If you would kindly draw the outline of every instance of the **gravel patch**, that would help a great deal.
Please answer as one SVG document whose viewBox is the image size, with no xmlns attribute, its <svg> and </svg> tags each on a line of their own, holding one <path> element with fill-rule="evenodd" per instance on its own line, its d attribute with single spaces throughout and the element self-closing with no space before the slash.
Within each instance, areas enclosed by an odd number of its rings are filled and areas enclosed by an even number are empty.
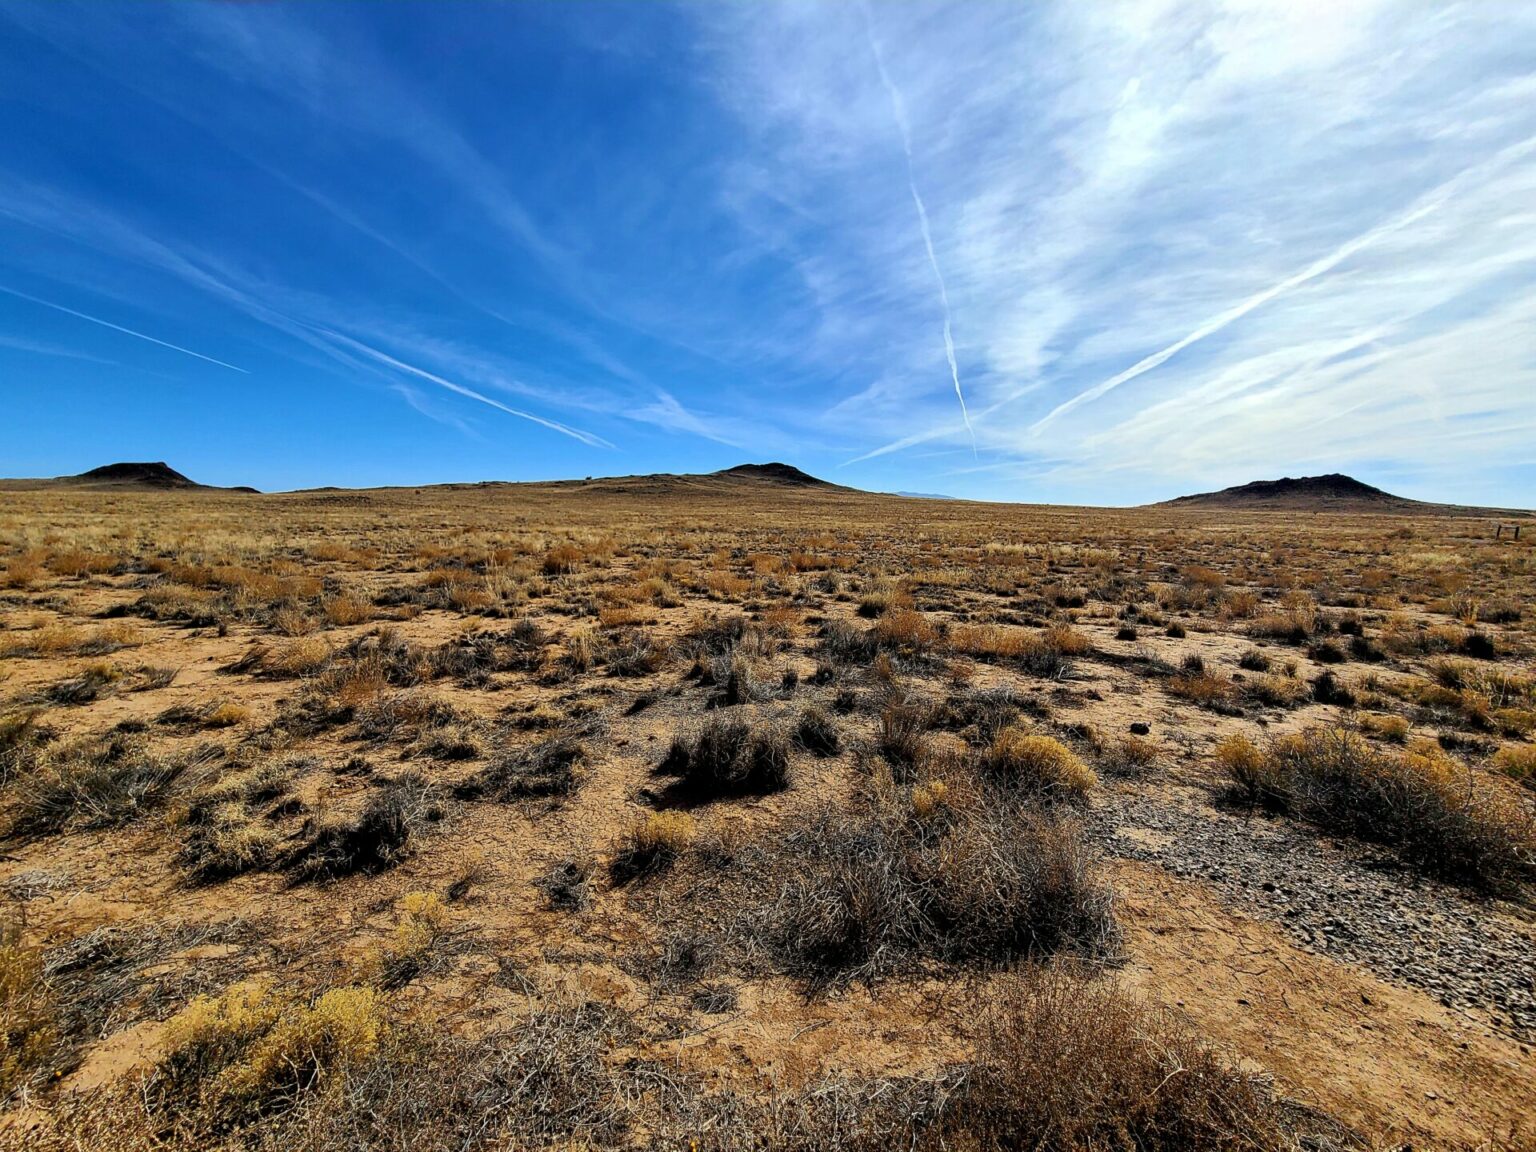
<svg viewBox="0 0 1536 1152">
<path fill-rule="evenodd" d="M 1172 790 L 1156 796 L 1133 785 L 1116 789 L 1097 804 L 1087 822 L 1089 833 L 1110 856 L 1155 863 L 1177 876 L 1205 881 L 1231 902 L 1281 926 L 1301 949 L 1360 965 L 1385 980 L 1423 990 L 1451 1009 L 1473 1011 L 1488 1018 L 1496 1030 L 1526 1042 L 1536 1039 L 1536 929 L 1500 912 L 1498 904 L 1401 868 L 1389 856 L 1366 845 L 1338 843 L 1289 821 L 1220 810 L 1194 790 Z"/>
</svg>

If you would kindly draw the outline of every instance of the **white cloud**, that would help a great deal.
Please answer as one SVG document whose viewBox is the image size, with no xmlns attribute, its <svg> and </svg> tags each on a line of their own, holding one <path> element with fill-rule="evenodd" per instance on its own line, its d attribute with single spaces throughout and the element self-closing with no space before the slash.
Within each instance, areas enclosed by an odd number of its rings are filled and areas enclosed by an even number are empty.
<svg viewBox="0 0 1536 1152">
<path fill-rule="evenodd" d="M 1145 478 L 1230 476 L 1306 459 L 1331 467 L 1382 460 L 1475 470 L 1516 450 L 1504 429 L 1536 418 L 1536 365 L 1516 322 L 1536 309 L 1536 128 L 1536 10 L 1503 5 L 1263 0 L 1151 3 L 881 6 L 880 44 L 910 125 L 913 157 L 953 307 L 954 330 L 978 441 L 999 463 Z M 817 205 L 821 226 L 774 238 L 816 287 L 807 359 L 851 383 L 834 409 L 864 444 L 859 461 L 928 443 L 965 444 L 944 364 L 922 323 L 933 292 L 912 234 L 877 71 L 859 62 L 857 16 L 842 5 L 735 6 L 705 13 L 718 81 L 746 126 L 750 165 L 776 174 L 787 197 Z M 1482 460 L 1466 456 L 1469 428 L 1482 438 Z"/>
</svg>

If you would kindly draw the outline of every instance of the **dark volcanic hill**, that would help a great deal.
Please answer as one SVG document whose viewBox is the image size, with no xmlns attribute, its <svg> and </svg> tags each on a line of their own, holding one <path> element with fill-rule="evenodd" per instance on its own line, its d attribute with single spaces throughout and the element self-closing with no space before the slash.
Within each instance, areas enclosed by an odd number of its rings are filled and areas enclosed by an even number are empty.
<svg viewBox="0 0 1536 1152">
<path fill-rule="evenodd" d="M 1343 474 L 1333 473 L 1320 476 L 1258 481 L 1213 492 L 1190 495 L 1163 502 L 1161 506 L 1300 510 L 1305 511 L 1332 510 L 1369 510 L 1388 511 L 1432 507 L 1421 502 L 1399 497 Z"/>
<path fill-rule="evenodd" d="M 827 482 L 812 476 L 793 466 L 778 462 L 764 464 L 744 464 L 712 473 L 712 477 L 723 479 L 741 479 L 797 486 L 813 486 L 834 487 Z"/>
<path fill-rule="evenodd" d="M 60 477 L 61 481 L 82 484 L 104 484 L 142 486 L 160 488 L 196 488 L 202 486 L 170 467 L 164 462 L 121 462 L 92 469 L 76 476 Z"/>
<path fill-rule="evenodd" d="M 256 489 L 248 487 L 219 488 L 198 483 L 162 462 L 119 462 L 95 468 L 80 474 L 47 479 L 14 479 L 0 480 L 0 484 L 10 490 L 41 490 L 61 488 L 87 488 L 256 493 Z"/>
</svg>

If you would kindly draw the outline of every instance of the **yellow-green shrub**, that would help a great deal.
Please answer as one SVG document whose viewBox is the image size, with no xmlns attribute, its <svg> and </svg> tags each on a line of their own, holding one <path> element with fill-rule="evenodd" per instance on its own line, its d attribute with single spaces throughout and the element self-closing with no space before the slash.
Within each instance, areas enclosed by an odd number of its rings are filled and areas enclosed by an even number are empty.
<svg viewBox="0 0 1536 1152">
<path fill-rule="evenodd" d="M 982 767 L 992 777 L 1042 793 L 1058 793 L 1073 799 L 1082 799 L 1098 785 L 1095 772 L 1073 752 L 1054 738 L 1011 726 L 1000 731 L 982 757 Z"/>
</svg>

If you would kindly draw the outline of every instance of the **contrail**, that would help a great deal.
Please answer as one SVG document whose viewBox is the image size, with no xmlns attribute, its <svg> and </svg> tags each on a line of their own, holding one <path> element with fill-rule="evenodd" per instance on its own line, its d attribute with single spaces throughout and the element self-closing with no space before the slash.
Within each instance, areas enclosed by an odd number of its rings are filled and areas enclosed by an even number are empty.
<svg viewBox="0 0 1536 1152">
<path fill-rule="evenodd" d="M 433 383 L 447 390 L 520 418 L 540 425 L 575 439 L 592 447 L 614 448 L 612 443 L 591 433 L 511 407 L 479 392 L 453 382 L 424 369 L 400 360 L 378 349 L 333 330 L 312 326 L 316 332 L 382 364 Z"/>
<path fill-rule="evenodd" d="M 0 291 L 134 337 L 243 374 L 249 374 L 248 370 L 110 322 L 5 286 L 0 286 Z"/>
<path fill-rule="evenodd" d="M 911 196 L 914 203 L 927 256 L 938 287 L 943 317 L 943 336 L 946 355 L 963 421 L 976 455 L 977 447 L 960 381 L 952 333 L 951 311 L 946 284 L 936 257 L 928 216 L 916 182 L 910 131 L 902 97 L 888 74 L 873 26 L 873 17 L 866 2 L 863 7 L 867 36 L 881 82 L 888 95 L 903 146 Z"/>
<path fill-rule="evenodd" d="M 1029 428 L 1030 435 L 1035 435 L 1059 417 L 1099 398 L 1123 384 L 1159 366 L 1184 349 L 1219 331 L 1265 303 L 1324 274 L 1352 256 L 1439 210 L 1468 184 L 1487 178 L 1500 168 L 1536 148 L 1536 136 L 1503 149 L 1488 160 L 1465 170 L 1421 196 L 1408 209 L 1346 242 L 1300 271 L 1209 320 L 1175 343 L 1146 357 L 1127 369 L 1063 402 Z"/>
</svg>

